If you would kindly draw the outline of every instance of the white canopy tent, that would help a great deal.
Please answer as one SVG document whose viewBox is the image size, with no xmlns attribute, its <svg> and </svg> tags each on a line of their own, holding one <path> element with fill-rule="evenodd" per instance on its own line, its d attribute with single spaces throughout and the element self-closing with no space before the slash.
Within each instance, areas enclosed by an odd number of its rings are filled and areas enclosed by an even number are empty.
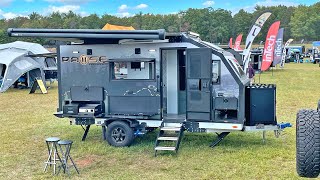
<svg viewBox="0 0 320 180">
<path fill-rule="evenodd" d="M 44 70 L 57 70 L 57 67 L 55 61 L 51 59 L 48 63 L 46 57 L 33 57 L 29 55 L 46 54 L 50 53 L 49 51 L 39 44 L 17 41 L 16 42 L 5 44 L 0 45 L 0 92 L 4 92 L 18 80 L 22 76 L 27 73 L 28 78 L 28 86 L 31 86 L 35 78 L 41 78 L 45 83 L 45 77 Z"/>
</svg>

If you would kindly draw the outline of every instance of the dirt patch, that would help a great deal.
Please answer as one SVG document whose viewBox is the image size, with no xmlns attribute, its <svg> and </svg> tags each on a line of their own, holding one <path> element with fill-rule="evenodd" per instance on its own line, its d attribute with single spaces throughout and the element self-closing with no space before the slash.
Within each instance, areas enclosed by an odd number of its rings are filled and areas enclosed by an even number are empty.
<svg viewBox="0 0 320 180">
<path fill-rule="evenodd" d="M 83 157 L 75 161 L 76 165 L 81 168 L 84 168 L 89 166 L 99 161 L 100 158 L 101 160 L 101 157 L 96 155 L 88 155 L 90 156 Z"/>
</svg>

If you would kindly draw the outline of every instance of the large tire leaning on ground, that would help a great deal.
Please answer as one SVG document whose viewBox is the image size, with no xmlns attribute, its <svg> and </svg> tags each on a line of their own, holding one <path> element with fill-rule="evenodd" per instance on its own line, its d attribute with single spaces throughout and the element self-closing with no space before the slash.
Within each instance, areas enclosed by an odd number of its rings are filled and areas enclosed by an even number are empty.
<svg viewBox="0 0 320 180">
<path fill-rule="evenodd" d="M 108 125 L 106 132 L 106 139 L 109 144 L 113 146 L 118 147 L 130 146 L 132 143 L 134 139 L 134 132 L 132 128 L 126 122 L 122 121 L 115 121 Z"/>
<path fill-rule="evenodd" d="M 314 110 L 300 110 L 297 115 L 296 124 L 296 153 L 297 169 L 297 173 L 302 177 L 315 178 L 319 176 L 320 170 L 320 120 L 319 113 Z"/>
</svg>

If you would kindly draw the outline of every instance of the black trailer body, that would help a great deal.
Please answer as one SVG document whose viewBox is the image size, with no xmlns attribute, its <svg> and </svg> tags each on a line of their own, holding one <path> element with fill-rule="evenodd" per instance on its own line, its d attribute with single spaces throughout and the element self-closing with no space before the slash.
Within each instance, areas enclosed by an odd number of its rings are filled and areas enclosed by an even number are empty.
<svg viewBox="0 0 320 180">
<path fill-rule="evenodd" d="M 249 85 L 249 80 L 239 64 L 232 54 L 210 43 L 200 40 L 197 34 L 191 33 L 165 34 L 164 30 L 150 31 L 115 31 L 93 30 L 45 30 L 23 29 L 9 29 L 8 33 L 12 36 L 43 37 L 77 41 L 68 45 L 59 45 L 58 52 L 59 107 L 56 116 L 70 118 L 77 124 L 87 125 L 86 134 L 92 124 L 102 125 L 104 137 L 111 144 L 115 146 L 126 146 L 132 143 L 133 135 L 138 135 L 152 129 L 160 127 L 160 131 L 156 144 L 155 150 L 178 150 L 181 134 L 176 138 L 161 137 L 165 131 L 181 132 L 187 130 L 193 132 L 223 132 L 257 130 L 280 130 L 276 122 L 275 111 L 269 121 L 261 122 L 257 119 L 247 122 L 246 103 L 249 99 L 246 95 L 246 89 Z M 168 140 L 177 141 L 175 148 L 158 147 L 158 140 Z M 275 100 L 264 108 L 275 110 Z M 225 134 L 218 136 L 223 138 Z"/>
</svg>

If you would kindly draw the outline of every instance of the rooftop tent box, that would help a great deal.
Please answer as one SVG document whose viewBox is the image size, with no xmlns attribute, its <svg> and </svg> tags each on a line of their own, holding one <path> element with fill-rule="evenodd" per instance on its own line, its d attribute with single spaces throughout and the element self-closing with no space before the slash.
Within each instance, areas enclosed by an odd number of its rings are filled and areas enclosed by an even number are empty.
<svg viewBox="0 0 320 180">
<path fill-rule="evenodd" d="M 270 84 L 254 84 L 254 85 L 246 87 L 246 125 L 253 126 L 260 125 L 258 124 L 271 125 L 275 125 L 277 124 L 276 115 L 276 85 Z"/>
</svg>

